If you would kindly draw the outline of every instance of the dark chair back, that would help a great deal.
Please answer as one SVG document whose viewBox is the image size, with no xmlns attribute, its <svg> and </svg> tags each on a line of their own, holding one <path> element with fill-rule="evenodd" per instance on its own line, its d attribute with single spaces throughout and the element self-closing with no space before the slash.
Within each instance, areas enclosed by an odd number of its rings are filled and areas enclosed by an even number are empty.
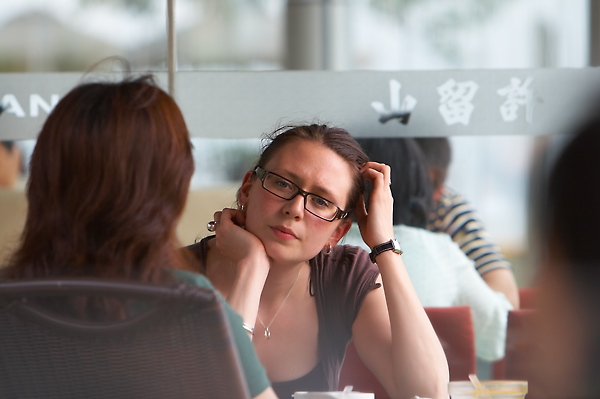
<svg viewBox="0 0 600 399">
<path fill-rule="evenodd" d="M 520 305 L 520 309 L 536 309 L 536 303 L 538 292 L 538 287 L 522 287 L 518 289 Z"/>
<path fill-rule="evenodd" d="M 519 310 L 509 312 L 507 326 L 506 353 L 505 357 L 493 363 L 492 368 L 492 375 L 493 379 L 498 380 L 506 379 L 507 358 L 511 365 L 508 366 L 513 374 L 515 375 L 514 369 L 516 368 L 516 375 L 520 374 L 518 362 L 522 356 L 523 340 L 523 329 L 529 323 L 528 319 L 533 312 L 531 310 L 536 308 L 536 304 L 538 289 L 537 287 L 522 287 L 517 291 L 519 292 L 520 308 Z M 522 341 L 516 345 L 515 340 Z"/>
<path fill-rule="evenodd" d="M 521 309 L 514 311 L 510 311 L 508 315 L 504 372 L 504 379 L 524 380 L 528 380 L 528 373 L 530 369 L 530 362 L 536 349 L 536 345 L 532 333 L 536 309 Z"/>
<path fill-rule="evenodd" d="M 477 370 L 475 343 L 475 334 L 471 310 L 469 306 L 453 306 L 451 307 L 426 307 L 425 310 L 442 345 L 448 362 L 450 378 L 451 381 L 468 380 L 469 374 L 475 374 Z"/>
<path fill-rule="evenodd" d="M 380 399 L 388 399 L 390 398 L 383 386 L 362 361 L 359 356 L 352 340 L 346 348 L 345 357 L 341 369 L 338 387 L 340 391 L 346 386 L 353 386 L 353 391 L 370 393 L 374 393 L 375 398 Z"/>
<path fill-rule="evenodd" d="M 0 398 L 11 398 L 245 398 L 249 396 L 228 320 L 222 305 L 213 291 L 185 285 L 162 285 L 132 282 L 85 279 L 67 280 L 37 280 L 0 283 Z M 126 320 L 104 322 L 90 321 L 62 315 L 42 305 L 50 298 L 71 298 L 77 296 L 97 296 L 132 301 L 145 308 Z"/>
<path fill-rule="evenodd" d="M 476 373 L 476 362 L 474 330 L 470 306 L 454 306 L 452 307 L 426 307 L 425 310 L 442 345 L 449 365 L 450 380 L 468 380 L 468 375 Z M 343 389 L 347 385 L 352 385 L 355 391 L 374 393 L 377 399 L 389 399 L 389 396 L 381 384 L 361 360 L 352 341 L 347 348 L 340 375 L 339 389 Z"/>
</svg>

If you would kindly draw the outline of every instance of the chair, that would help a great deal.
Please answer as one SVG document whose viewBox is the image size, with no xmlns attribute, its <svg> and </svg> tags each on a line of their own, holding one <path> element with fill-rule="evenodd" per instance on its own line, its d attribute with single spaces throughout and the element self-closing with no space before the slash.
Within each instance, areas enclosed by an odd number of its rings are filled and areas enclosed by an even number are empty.
<svg viewBox="0 0 600 399">
<path fill-rule="evenodd" d="M 534 324 L 537 310 L 533 309 L 520 309 L 518 310 L 509 312 L 507 326 L 506 347 L 502 379 L 517 380 L 525 380 L 529 381 L 527 399 L 534 399 L 546 398 L 552 396 L 545 392 L 535 379 L 532 373 L 537 352 L 543 350 L 534 340 L 533 333 Z"/>
<path fill-rule="evenodd" d="M 514 367 L 517 367 L 516 375 L 521 374 L 518 370 L 519 366 L 519 360 L 514 359 L 521 359 L 524 346 L 526 332 L 529 328 L 530 320 L 534 312 L 532 311 L 535 307 L 537 292 L 537 287 L 520 287 L 519 292 L 520 310 L 509 312 L 507 324 L 506 349 L 505 358 L 499 360 L 493 363 L 492 377 L 497 380 L 509 378 L 510 373 L 515 375 Z M 508 373 L 506 371 L 508 366 L 512 370 Z M 512 363 L 507 366 L 507 362 Z"/>
<path fill-rule="evenodd" d="M 338 389 L 343 390 L 345 386 L 352 385 L 354 391 L 373 393 L 376 399 L 389 399 L 389 396 L 382 385 L 362 361 L 357 353 L 353 342 L 351 340 L 346 349 L 345 355 L 340 374 Z"/>
<path fill-rule="evenodd" d="M 504 362 L 504 379 L 528 379 L 529 365 L 530 360 L 535 347 L 532 337 L 533 320 L 536 310 L 532 309 L 522 309 L 514 311 L 510 311 L 508 317 L 507 325 L 506 346 Z"/>
<path fill-rule="evenodd" d="M 476 362 L 474 332 L 471 311 L 469 306 L 456 306 L 452 307 L 426 307 L 425 310 L 441 343 L 447 358 L 450 372 L 450 380 L 468 380 L 468 375 L 476 372 Z M 389 399 L 388 394 L 376 378 L 361 360 L 356 351 L 353 342 L 350 342 L 347 348 L 339 379 L 339 390 L 348 385 L 352 385 L 356 391 L 369 392 L 374 393 L 377 399 Z"/>
<path fill-rule="evenodd" d="M 536 287 L 522 287 L 518 289 L 519 295 L 520 309 L 534 309 L 536 306 L 536 300 L 538 288 Z"/>
<path fill-rule="evenodd" d="M 249 398 L 228 320 L 221 303 L 213 291 L 185 285 L 165 285 L 93 279 L 37 280 L 0 283 L 0 398 Z M 131 318 L 122 321 L 94 322 L 70 318 L 35 304 L 50 297 L 67 298 L 75 296 L 97 296 L 117 298 L 143 305 L 147 308 Z"/>
<path fill-rule="evenodd" d="M 448 361 L 450 380 L 468 380 L 469 374 L 476 374 L 477 368 L 475 346 L 475 335 L 471 310 L 469 306 L 454 306 L 452 307 L 426 307 L 425 309 L 434 329 L 440 340 Z"/>
</svg>

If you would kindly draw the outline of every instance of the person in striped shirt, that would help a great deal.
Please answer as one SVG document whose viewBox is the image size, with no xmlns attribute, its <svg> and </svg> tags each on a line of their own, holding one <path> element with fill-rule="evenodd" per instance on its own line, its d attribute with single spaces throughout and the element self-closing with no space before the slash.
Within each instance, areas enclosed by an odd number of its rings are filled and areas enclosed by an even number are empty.
<svg viewBox="0 0 600 399">
<path fill-rule="evenodd" d="M 427 228 L 432 231 L 449 234 L 467 256 L 474 261 L 476 270 L 492 290 L 504 293 L 515 309 L 519 308 L 518 288 L 510 264 L 490 238 L 473 206 L 459 193 L 444 184 L 448 167 L 451 161 L 451 150 L 449 140 L 445 138 L 420 138 L 415 140 L 421 148 L 427 160 L 430 178 L 434 188 L 433 199 L 434 203 Z"/>
</svg>

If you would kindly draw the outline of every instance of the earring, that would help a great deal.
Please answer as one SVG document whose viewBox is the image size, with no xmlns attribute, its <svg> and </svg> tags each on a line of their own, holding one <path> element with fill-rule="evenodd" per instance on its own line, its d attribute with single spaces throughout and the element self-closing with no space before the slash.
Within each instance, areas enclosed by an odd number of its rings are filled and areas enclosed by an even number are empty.
<svg viewBox="0 0 600 399">
<path fill-rule="evenodd" d="M 324 255 L 326 255 L 326 256 L 331 254 L 332 250 L 332 246 L 329 244 L 325 246 L 323 250 Z"/>
<path fill-rule="evenodd" d="M 241 210 L 244 211 L 245 211 L 245 204 L 242 204 L 241 206 Z"/>
</svg>

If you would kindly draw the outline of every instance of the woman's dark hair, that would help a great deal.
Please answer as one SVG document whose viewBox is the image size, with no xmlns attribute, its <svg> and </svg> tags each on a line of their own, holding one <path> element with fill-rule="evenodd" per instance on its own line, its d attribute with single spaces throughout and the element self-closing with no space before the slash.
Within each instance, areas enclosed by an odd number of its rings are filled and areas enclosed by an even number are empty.
<svg viewBox="0 0 600 399">
<path fill-rule="evenodd" d="M 27 195 L 29 204 L 27 218 L 19 249 L 14 253 L 4 274 L 7 278 L 33 278 L 57 276 L 93 276 L 111 278 L 132 278 L 147 281 L 163 281 L 163 267 L 186 268 L 176 237 L 176 225 L 184 207 L 194 167 L 188 131 L 182 115 L 174 100 L 158 87 L 150 75 L 115 83 L 85 83 L 73 89 L 57 105 L 44 124 L 32 156 Z"/>
<path fill-rule="evenodd" d="M 313 125 L 284 126 L 274 131 L 273 133 L 266 137 L 262 152 L 258 161 L 254 167 L 263 167 L 285 146 L 289 143 L 297 141 L 311 141 L 316 142 L 328 148 L 337 154 L 351 166 L 354 172 L 352 177 L 354 182 L 352 190 L 349 196 L 345 211 L 352 214 L 364 190 L 364 180 L 360 172 L 361 167 L 368 161 L 368 158 L 354 138 L 344 129 L 337 127 L 330 127 L 326 125 L 311 124 Z"/>
<path fill-rule="evenodd" d="M 598 181 L 600 177 L 600 118 L 596 117 L 580 127 L 558 157 L 549 176 L 545 217 L 542 229 L 547 231 L 546 243 L 549 247 L 547 253 L 554 257 L 559 252 L 558 261 L 550 262 L 555 267 L 562 268 L 568 282 L 576 288 L 573 290 L 583 323 L 590 338 L 586 347 L 583 382 L 578 388 L 591 397 L 597 397 L 600 393 L 600 345 L 597 338 L 600 333 L 600 320 L 597 316 L 600 309 L 600 293 L 598 289 L 600 282 L 600 253 L 598 249 L 598 239 L 600 233 L 600 188 Z"/>
<path fill-rule="evenodd" d="M 425 159 L 418 146 L 412 138 L 370 138 L 357 140 L 372 161 L 384 163 L 391 167 L 392 193 L 394 200 L 393 222 L 395 225 L 402 224 L 415 227 L 425 228 L 427 224 L 429 213 L 432 203 L 432 187 L 429 178 Z"/>
<path fill-rule="evenodd" d="M 569 260 L 581 266 L 588 265 L 596 268 L 600 266 L 600 253 L 597 246 L 597 239 L 600 233 L 600 186 L 596 181 L 600 174 L 600 118 L 586 123 L 566 146 L 558 158 L 551 172 L 548 185 L 547 212 L 547 228 L 551 235 L 550 239 L 555 240 Z"/>
</svg>

